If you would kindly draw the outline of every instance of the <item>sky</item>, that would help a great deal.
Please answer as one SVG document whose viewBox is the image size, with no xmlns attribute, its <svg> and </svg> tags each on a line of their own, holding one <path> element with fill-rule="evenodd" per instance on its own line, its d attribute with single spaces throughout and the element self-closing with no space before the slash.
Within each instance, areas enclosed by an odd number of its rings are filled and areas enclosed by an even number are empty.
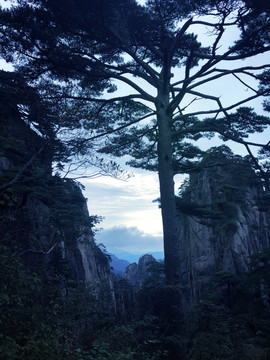
<svg viewBox="0 0 270 360">
<path fill-rule="evenodd" d="M 101 215 L 104 219 L 96 228 L 103 228 L 96 233 L 96 241 L 105 245 L 108 252 L 120 255 L 124 252 L 141 255 L 151 252 L 163 252 L 161 212 L 157 202 L 152 202 L 159 197 L 159 187 L 157 174 L 142 170 L 128 169 L 133 173 L 132 177 L 125 181 L 116 179 L 109 177 L 101 177 L 93 179 L 84 179 L 82 182 L 85 187 L 84 195 L 88 198 L 88 207 L 90 214 Z"/>
<path fill-rule="evenodd" d="M 158 203 L 153 201 L 159 197 L 159 186 L 157 174 L 147 171 L 130 168 L 124 165 L 124 161 L 120 160 L 121 166 L 133 173 L 132 177 L 125 181 L 115 179 L 111 177 L 103 177 L 84 179 L 80 180 L 85 187 L 83 194 L 88 200 L 88 207 L 90 215 L 97 215 L 103 217 L 103 221 L 97 225 L 96 242 L 104 244 L 108 252 L 113 253 L 120 258 L 128 259 L 130 254 L 142 255 L 146 253 L 163 252 L 161 212 L 159 208 Z M 238 82 L 231 78 L 226 81 L 218 82 L 211 84 L 211 91 L 214 96 L 223 96 L 224 103 L 229 102 L 233 95 L 234 99 L 240 98 L 250 90 L 245 88 Z M 194 110 L 203 108 L 208 105 L 206 101 L 202 100 L 193 104 Z M 254 140 L 266 142 L 269 133 L 267 134 L 254 136 Z M 257 112 L 261 112 L 261 100 L 257 100 L 256 103 L 246 104 L 249 106 L 255 106 Z M 226 47 L 231 41 L 235 34 L 228 34 L 222 45 Z M 233 150 L 238 153 L 245 155 L 244 148 L 233 145 Z M 175 188 L 176 192 L 184 177 L 182 176 L 175 179 Z M 207 29 L 204 33 L 199 34 L 198 40 L 206 39 Z M 121 87 L 118 92 L 126 93 L 129 89 Z M 7 70 L 12 70 L 10 66 L 7 68 L 0 60 L 0 67 L 4 67 Z M 218 142 L 211 140 L 211 146 L 217 146 Z M 202 144 L 204 148 L 209 147 L 209 141 Z M 4 0 L 0 0 L 2 5 Z M 243 61 L 238 64 L 243 65 Z"/>
</svg>

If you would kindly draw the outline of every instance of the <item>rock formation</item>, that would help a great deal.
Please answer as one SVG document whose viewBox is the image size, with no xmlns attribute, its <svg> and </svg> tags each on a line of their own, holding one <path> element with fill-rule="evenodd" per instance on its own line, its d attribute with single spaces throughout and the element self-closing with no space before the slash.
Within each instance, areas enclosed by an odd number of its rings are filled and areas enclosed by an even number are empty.
<svg viewBox="0 0 270 360">
<path fill-rule="evenodd" d="M 105 288 L 109 297 L 113 300 L 113 287 L 110 270 L 109 260 L 97 246 L 95 242 L 92 228 L 95 222 L 95 217 L 89 216 L 85 199 L 78 184 L 71 180 L 65 180 L 51 174 L 51 161 L 49 151 L 38 152 L 44 145 L 44 140 L 21 119 L 18 111 L 8 101 L 0 103 L 0 127 L 1 131 L 0 164 L 1 186 L 10 184 L 31 157 L 31 151 L 36 154 L 34 160 L 24 171 L 13 185 L 2 188 L 1 199 L 1 220 L 0 229 L 3 239 L 7 234 L 10 238 L 9 243 L 14 242 L 14 246 L 20 249 L 21 258 L 24 263 L 32 272 L 36 272 L 41 263 L 45 264 L 49 272 L 54 258 L 60 253 L 60 257 L 68 263 L 70 278 L 103 288 L 103 293 Z"/>
<path fill-rule="evenodd" d="M 211 159 L 198 170 L 190 173 L 189 183 L 182 192 L 181 197 L 177 199 L 179 211 L 179 237 L 182 261 L 181 262 L 181 270 L 183 293 L 183 306 L 196 304 L 201 299 L 204 286 L 215 273 L 219 271 L 238 274 L 248 271 L 250 260 L 249 256 L 270 246 L 270 219 L 269 214 L 269 194 L 264 190 L 263 185 L 252 170 L 249 164 L 238 157 L 232 157 L 228 158 L 223 155 L 211 165 Z"/>
<path fill-rule="evenodd" d="M 137 263 L 133 263 L 128 266 L 127 267 L 125 273 L 125 278 L 133 287 L 135 292 L 139 291 L 141 288 L 144 282 L 150 274 L 148 270 L 149 266 L 152 262 L 156 262 L 155 258 L 152 255 L 146 254 L 139 259 L 138 265 Z"/>
</svg>

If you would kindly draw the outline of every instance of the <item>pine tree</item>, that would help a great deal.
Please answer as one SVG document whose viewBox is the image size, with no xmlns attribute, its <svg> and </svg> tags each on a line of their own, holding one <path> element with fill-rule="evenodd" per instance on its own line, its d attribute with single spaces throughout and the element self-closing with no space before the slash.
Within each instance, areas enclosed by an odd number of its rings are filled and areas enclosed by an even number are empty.
<svg viewBox="0 0 270 360">
<path fill-rule="evenodd" d="M 218 132 L 224 138 L 251 145 L 245 137 L 250 133 L 263 130 L 270 122 L 266 117 L 255 117 L 251 110 L 245 108 L 233 114 L 229 112 L 249 101 L 268 94 L 268 89 L 252 86 L 250 80 L 260 80 L 260 73 L 269 68 L 269 63 L 258 56 L 256 65 L 251 65 L 247 60 L 270 51 L 269 36 L 269 6 L 262 2 L 230 0 L 194 0 L 190 1 L 168 0 L 148 0 L 144 7 L 133 0 L 106 0 L 100 1 L 70 0 L 66 1 L 20 0 L 17 5 L 1 13 L 2 34 L 1 45 L 3 57 L 8 61 L 12 61 L 30 84 L 38 85 L 44 97 L 55 100 L 76 101 L 70 108 L 75 120 L 79 113 L 83 114 L 75 127 L 83 130 L 81 140 L 76 140 L 76 146 L 93 147 L 120 154 L 131 151 L 137 158 L 144 152 L 142 164 L 158 171 L 164 235 L 165 271 L 168 282 L 174 284 L 180 282 L 178 237 L 174 185 L 175 165 L 186 156 L 196 155 L 197 149 L 189 144 L 189 139 L 198 140 L 202 133 Z M 232 99 L 229 104 L 223 103 L 222 99 L 210 90 L 216 80 L 221 80 L 232 76 L 244 87 L 253 92 L 240 100 Z M 122 146 L 113 150 L 106 142 L 95 143 L 108 135 Z M 230 30 L 235 36 L 227 48 L 221 46 L 225 35 Z M 192 110 L 191 104 L 200 99 L 206 100 L 207 106 L 199 110 Z M 199 41 L 196 32 L 206 32 L 210 33 L 205 46 Z M 125 84 L 123 96 L 116 90 Z M 259 144 L 264 149 L 268 149 L 269 144 Z M 246 64 L 239 65 L 238 60 L 246 60 Z M 204 121 L 199 120 L 198 116 L 209 118 Z"/>
</svg>

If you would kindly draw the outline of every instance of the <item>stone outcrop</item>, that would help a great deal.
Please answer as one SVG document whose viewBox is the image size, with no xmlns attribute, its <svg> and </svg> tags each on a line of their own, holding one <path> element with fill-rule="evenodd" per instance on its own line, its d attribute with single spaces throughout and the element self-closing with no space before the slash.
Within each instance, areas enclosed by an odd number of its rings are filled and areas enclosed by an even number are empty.
<svg viewBox="0 0 270 360">
<path fill-rule="evenodd" d="M 39 199 L 28 195 L 27 200 L 20 212 L 20 221 L 23 221 L 25 232 L 29 241 L 24 241 L 21 245 L 23 249 L 22 253 L 22 257 L 27 266 L 34 269 L 35 265 L 33 262 L 40 257 L 44 257 L 48 263 L 53 256 L 53 252 L 57 250 L 61 252 L 63 258 L 69 262 L 71 271 L 70 275 L 77 280 L 96 285 L 106 282 L 112 286 L 109 262 L 107 258 L 97 246 L 92 231 L 82 225 L 79 229 L 73 229 L 75 238 L 71 238 L 72 234 L 71 235 L 66 227 L 64 230 L 62 225 L 57 226 L 56 221 L 52 221 L 52 215 L 57 221 L 53 210 Z M 89 216 L 86 206 L 82 203 L 82 211 L 86 217 Z M 80 189 L 73 183 L 73 190 L 80 193 Z M 73 224 L 69 224 L 71 230 Z M 72 195 L 69 184 L 70 195 Z M 81 200 L 85 202 L 82 195 Z"/>
<path fill-rule="evenodd" d="M 240 274 L 248 270 L 251 255 L 270 246 L 270 217 L 269 206 L 269 195 L 264 189 L 262 184 L 257 178 L 251 167 L 237 158 L 226 160 L 223 165 L 207 168 L 191 173 L 189 183 L 178 202 L 179 214 L 179 239 L 181 246 L 181 273 L 183 292 L 183 304 L 188 306 L 199 303 L 204 286 L 214 273 L 221 271 L 236 274 Z"/>
<path fill-rule="evenodd" d="M 10 238 L 9 243 L 13 242 L 20 250 L 21 259 L 29 270 L 36 272 L 41 263 L 45 264 L 48 272 L 56 256 L 59 256 L 68 263 L 70 278 L 103 288 L 103 293 L 105 288 L 112 301 L 114 296 L 109 260 L 96 245 L 92 229 L 95 221 L 94 217 L 89 216 L 85 199 L 78 184 L 72 180 L 62 179 L 51 174 L 51 161 L 49 152 L 43 151 L 39 154 L 37 150 L 43 147 L 43 140 L 21 119 L 18 111 L 7 102 L 0 102 L 0 128 L 1 132 L 0 161 L 0 167 L 1 185 L 10 183 L 16 176 L 31 157 L 30 149 L 37 154 L 32 162 L 13 185 L 3 189 L 1 195 L 1 220 L 0 228 L 2 240 L 7 233 Z"/>
<path fill-rule="evenodd" d="M 150 273 L 148 270 L 150 264 L 157 261 L 155 259 L 152 255 L 146 254 L 139 259 L 138 265 L 137 263 L 133 263 L 127 266 L 126 270 L 125 271 L 125 278 L 133 287 L 135 292 L 139 291 L 141 288 L 145 280 L 149 277 Z"/>
</svg>

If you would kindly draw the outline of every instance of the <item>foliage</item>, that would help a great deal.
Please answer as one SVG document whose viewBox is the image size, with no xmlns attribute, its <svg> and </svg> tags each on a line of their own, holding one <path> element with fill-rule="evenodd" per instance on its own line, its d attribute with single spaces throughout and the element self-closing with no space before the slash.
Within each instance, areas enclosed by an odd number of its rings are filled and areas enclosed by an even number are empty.
<svg viewBox="0 0 270 360">
<path fill-rule="evenodd" d="M 178 319 L 175 317 L 176 311 L 170 312 L 170 307 L 176 307 L 180 311 L 181 297 L 181 290 L 167 285 L 164 276 L 164 269 L 160 263 L 153 269 L 136 298 L 137 318 L 125 324 L 101 331 L 97 340 L 93 342 L 92 356 L 102 360 L 119 359 L 183 359 L 205 360 L 212 359 L 219 360 L 228 359 L 255 359 L 266 360 L 269 356 L 269 300 L 261 296 L 257 291 L 261 291 L 259 284 L 264 284 L 263 293 L 267 294 L 269 290 L 269 249 L 253 254 L 249 272 L 241 275 L 219 272 L 215 274 L 206 287 L 201 303 L 186 310 L 184 314 L 179 313 Z"/>
<path fill-rule="evenodd" d="M 106 0 L 100 3 L 93 1 L 66 1 L 20 0 L 11 9 L 1 11 L 1 36 L 0 47 L 3 58 L 13 63 L 18 74 L 25 79 L 27 84 L 34 87 L 45 102 L 58 112 L 58 138 L 67 148 L 67 160 L 76 153 L 85 156 L 85 164 L 90 164 L 97 150 L 119 156 L 127 154 L 132 156 L 131 164 L 159 172 L 164 233 L 166 277 L 173 283 L 179 281 L 177 265 L 177 223 L 174 197 L 173 176 L 192 164 L 193 160 L 202 156 L 202 151 L 193 143 L 204 136 L 210 139 L 214 133 L 219 134 L 224 141 L 229 139 L 242 144 L 251 152 L 248 135 L 263 131 L 269 124 L 268 118 L 255 114 L 251 108 L 242 107 L 247 101 L 269 95 L 269 90 L 264 86 L 269 65 L 258 58 L 258 63 L 239 65 L 237 60 L 247 60 L 269 51 L 269 10 L 266 4 L 255 5 L 253 1 L 226 0 L 222 2 L 213 0 L 205 1 L 150 0 L 143 6 L 134 0 Z M 210 90 L 215 81 L 233 76 L 237 84 L 249 89 L 240 101 L 234 99 L 228 104 Z M 228 46 L 221 46 L 225 33 L 231 30 L 238 34 Z M 202 99 L 206 100 L 206 107 L 197 111 L 192 105 Z M 205 26 L 210 33 L 207 39 L 199 40 L 200 32 L 205 32 Z M 116 91 L 119 84 L 126 86 L 124 94 Z M 264 151 L 268 150 L 268 144 L 256 144 Z M 262 83 L 260 88 L 253 84 L 254 80 Z M 251 156 L 255 164 L 259 166 L 258 158 Z M 99 157 L 98 165 L 104 164 Z"/>
<path fill-rule="evenodd" d="M 245 359 L 267 359 L 269 355 L 269 300 L 268 296 L 269 290 L 269 249 L 266 249 L 251 256 L 252 260 L 250 264 L 250 270 L 246 273 L 239 275 L 235 275 L 230 273 L 220 272 L 214 274 L 204 292 L 204 301 L 189 312 L 185 320 L 187 332 L 192 341 L 188 346 L 189 356 L 195 359 L 205 359 L 209 358 L 220 359 L 230 358 Z M 218 350 L 222 347 L 222 351 Z"/>
<path fill-rule="evenodd" d="M 28 81 L 23 74 L 16 72 L 10 72 L 0 71 L 0 91 L 1 97 L 0 106 L 1 120 L 0 124 L 1 132 L 1 142 L 4 150 L 12 159 L 15 166 L 14 170 L 18 172 L 32 159 L 26 169 L 33 163 L 37 163 L 37 157 L 43 160 L 43 172 L 48 175 L 53 170 L 71 178 L 92 177 L 106 175 L 117 177 L 128 178 L 129 174 L 122 170 L 114 160 L 106 160 L 97 155 L 92 142 L 82 141 L 85 118 L 91 111 L 89 106 L 86 110 L 70 101 L 53 98 L 53 94 L 59 86 L 55 84 L 34 84 L 28 85 Z M 97 169 L 89 175 L 89 167 Z M 43 85 L 49 93 L 45 97 Z"/>
<path fill-rule="evenodd" d="M 22 218 L 23 214 L 19 212 L 15 212 L 11 205 L 6 213 L 1 212 L 1 236 L 0 255 L 1 259 L 0 280 L 0 359 L 35 359 L 39 358 L 46 359 L 66 359 L 68 355 L 73 360 L 84 359 L 74 349 L 85 346 L 84 339 L 95 332 L 95 328 L 101 329 L 108 316 L 108 303 L 105 297 L 106 304 L 102 305 L 97 299 L 96 293 L 97 289 L 89 287 L 77 280 L 69 261 L 63 258 L 61 249 L 57 246 L 48 256 L 36 246 L 44 246 L 41 239 L 37 242 L 39 233 L 31 234 L 29 227 L 26 228 Z M 31 252 L 22 251 L 26 246 L 30 246 Z M 50 222 L 46 221 L 45 225 L 49 226 Z M 73 246 L 66 243 L 67 247 Z"/>
<path fill-rule="evenodd" d="M 101 333 L 98 340 L 93 343 L 93 349 L 91 352 L 93 359 L 106 360 L 123 360 L 127 359 L 134 360 L 143 360 L 145 359 L 150 360 L 167 359 L 166 352 L 152 347 L 159 341 L 157 340 L 152 340 L 147 338 L 141 329 L 145 324 L 136 323 L 134 324 L 124 325 L 115 327 L 111 330 Z"/>
<path fill-rule="evenodd" d="M 38 156 L 30 166 L 26 168 L 18 181 L 2 191 L 0 202 L 0 260 L 1 264 L 0 277 L 0 359 L 53 359 L 57 360 L 69 358 L 73 360 L 85 359 L 76 349 L 85 347 L 84 338 L 94 333 L 96 328 L 101 328 L 107 322 L 108 312 L 108 302 L 102 306 L 97 299 L 97 289 L 88 287 L 79 281 L 74 268 L 68 258 L 63 258 L 63 249 L 59 244 L 64 242 L 66 251 L 75 251 L 76 244 L 82 233 L 92 235 L 94 225 L 100 220 L 95 216 L 89 216 L 86 207 L 86 203 L 79 186 L 75 181 L 64 179 L 44 173 L 44 164 Z M 27 153 L 26 139 L 21 139 L 20 147 L 16 147 L 17 143 L 4 148 L 5 154 L 10 164 L 20 162 Z M 4 171 L 1 175 L 1 181 L 9 183 L 17 169 L 12 168 Z M 41 139 L 35 139 L 35 133 L 30 134 L 37 142 Z M 102 260 L 107 264 L 107 259 L 101 256 Z M 97 249 L 97 254 L 102 253 Z"/>
<path fill-rule="evenodd" d="M 60 308 L 64 306 L 68 309 L 70 306 L 69 299 L 64 299 L 60 296 L 61 288 L 58 280 L 55 284 L 52 276 L 49 285 L 44 284 L 45 278 L 35 275 L 28 274 L 22 264 L 16 252 L 12 251 L 7 247 L 1 246 L 1 311 L 0 328 L 1 334 L 0 359 L 36 359 L 41 356 L 45 359 L 64 359 L 65 352 L 68 348 L 63 341 L 64 337 L 67 337 L 68 333 L 61 323 L 65 317 Z"/>
</svg>

